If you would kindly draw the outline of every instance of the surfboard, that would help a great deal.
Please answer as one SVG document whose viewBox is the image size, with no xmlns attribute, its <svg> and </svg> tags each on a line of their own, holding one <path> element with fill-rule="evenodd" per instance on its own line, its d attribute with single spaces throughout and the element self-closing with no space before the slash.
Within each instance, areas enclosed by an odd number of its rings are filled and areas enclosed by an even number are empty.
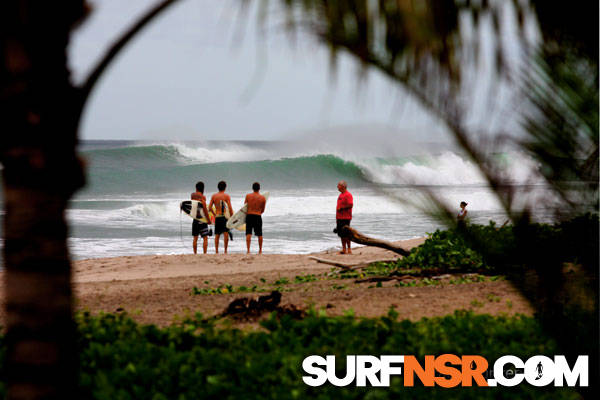
<svg viewBox="0 0 600 400">
<path fill-rule="evenodd" d="M 225 201 L 221 200 L 219 203 L 219 208 L 220 206 L 223 211 L 224 209 L 224 215 L 227 221 L 231 218 L 231 214 L 229 208 L 226 203 Z M 211 213 L 213 222 L 214 224 L 215 220 L 217 212 L 216 206 L 214 203 L 212 207 L 209 211 Z M 233 240 L 233 236 L 231 230 L 228 229 L 225 233 L 229 235 L 229 240 Z"/>
<path fill-rule="evenodd" d="M 245 225 L 248 205 L 244 204 L 241 209 L 234 214 L 228 221 L 226 226 L 228 229 L 232 229 L 245 230 Z M 267 201 L 269 197 L 269 191 L 261 193 L 265 198 Z"/>
<path fill-rule="evenodd" d="M 213 210 L 209 211 L 210 223 L 206 218 L 202 209 L 201 202 L 197 200 L 187 200 L 180 203 L 180 210 L 193 219 L 203 223 L 214 224 L 214 216 L 215 210 L 213 204 Z"/>
<path fill-rule="evenodd" d="M 225 201 L 221 200 L 219 206 L 224 210 L 224 214 L 225 218 L 229 220 L 231 216 L 231 214 L 227 205 Z M 212 209 L 208 211 L 212 214 L 213 214 L 213 220 L 217 213 L 216 208 L 216 204 L 213 204 Z"/>
</svg>

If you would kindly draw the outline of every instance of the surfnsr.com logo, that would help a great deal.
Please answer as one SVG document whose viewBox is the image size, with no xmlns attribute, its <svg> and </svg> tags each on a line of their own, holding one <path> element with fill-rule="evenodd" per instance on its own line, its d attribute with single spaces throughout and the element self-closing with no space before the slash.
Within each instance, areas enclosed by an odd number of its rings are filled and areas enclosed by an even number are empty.
<svg viewBox="0 0 600 400">
<path fill-rule="evenodd" d="M 332 355 L 322 356 L 312 355 L 305 358 L 302 364 L 303 369 L 306 374 L 302 379 L 309 386 L 320 386 L 328 382 L 336 386 L 347 386 L 353 384 L 357 386 L 390 387 L 390 376 L 403 376 L 403 386 L 413 387 L 417 377 L 424 386 L 450 388 L 458 386 L 503 386 L 507 387 L 519 385 L 525 381 L 533 386 L 588 386 L 588 356 L 580 355 L 571 367 L 563 355 L 556 355 L 552 358 L 541 355 L 536 355 L 524 361 L 514 355 L 505 355 L 495 361 L 492 368 L 488 370 L 489 364 L 484 357 L 476 355 L 462 355 L 445 354 L 438 356 L 426 355 L 422 364 L 414 355 L 383 355 L 379 357 L 368 355 L 347 355 L 345 376 L 336 376 L 336 357 Z"/>
</svg>

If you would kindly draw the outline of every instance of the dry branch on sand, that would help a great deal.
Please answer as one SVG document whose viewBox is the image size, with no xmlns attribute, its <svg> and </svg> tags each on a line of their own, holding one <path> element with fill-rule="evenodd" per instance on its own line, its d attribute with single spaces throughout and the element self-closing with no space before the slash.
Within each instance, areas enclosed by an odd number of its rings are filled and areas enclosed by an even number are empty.
<svg viewBox="0 0 600 400">
<path fill-rule="evenodd" d="M 401 246 L 388 241 L 369 237 L 348 226 L 344 226 L 342 229 L 350 238 L 350 240 L 358 244 L 382 248 L 396 253 L 402 256 L 406 256 L 410 254 L 410 251 Z M 341 268 L 344 270 L 351 270 L 363 268 L 377 262 L 393 262 L 397 259 L 382 259 L 350 264 L 331 260 L 324 259 L 312 256 L 309 256 L 309 258 L 318 262 Z"/>
<path fill-rule="evenodd" d="M 353 228 L 349 226 L 343 226 L 343 232 L 349 236 L 351 241 L 360 244 L 368 246 L 372 246 L 381 248 L 392 251 L 402 256 L 407 256 L 411 253 L 401 246 L 388 241 L 383 240 L 369 237 L 361 233 Z"/>
<path fill-rule="evenodd" d="M 309 259 L 322 263 L 338 267 L 346 271 L 363 268 L 365 268 L 374 263 L 381 262 L 393 262 L 397 259 L 381 259 L 368 261 L 364 261 L 359 263 L 344 263 L 332 260 L 325 259 L 313 256 L 309 256 Z"/>
</svg>

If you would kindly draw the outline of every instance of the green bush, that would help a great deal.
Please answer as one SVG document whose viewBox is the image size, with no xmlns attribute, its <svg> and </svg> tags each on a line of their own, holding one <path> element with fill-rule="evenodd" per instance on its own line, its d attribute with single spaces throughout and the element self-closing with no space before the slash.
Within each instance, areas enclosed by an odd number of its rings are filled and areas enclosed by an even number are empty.
<svg viewBox="0 0 600 400">
<path fill-rule="evenodd" d="M 532 398 L 563 399 L 578 398 L 576 391 L 566 388 L 535 388 L 525 383 L 514 388 L 458 388 L 450 389 L 417 387 L 409 388 L 402 386 L 400 377 L 393 378 L 390 388 L 361 388 L 354 386 L 339 388 L 328 384 L 315 388 L 305 385 L 301 378 L 305 374 L 301 368 L 302 360 L 309 355 L 335 355 L 341 357 L 351 354 L 395 354 L 414 355 L 421 360 L 428 354 L 482 355 L 492 362 L 502 355 L 511 354 L 524 359 L 537 354 L 558 355 L 555 342 L 547 337 L 536 320 L 529 317 L 497 317 L 461 312 L 446 317 L 426 319 L 416 322 L 395 320 L 397 313 L 390 309 L 389 316 L 375 319 L 358 319 L 351 316 L 337 317 L 321 317 L 312 312 L 303 320 L 272 317 L 263 323 L 264 331 L 243 332 L 236 329 L 218 329 L 199 315 L 162 329 L 153 325 L 141 326 L 125 315 L 109 315 L 92 316 L 87 313 L 79 314 L 76 319 L 79 327 L 80 381 L 81 398 L 98 399 L 294 399 L 315 398 L 319 399 L 476 398 Z M 6 371 L 2 369 L 0 377 L 0 395 L 4 396 Z M 4 357 L 5 346 L 1 337 L 0 356 Z"/>
<path fill-rule="evenodd" d="M 599 236 L 599 218 L 597 214 L 588 213 L 577 217 L 569 221 L 564 222 L 559 225 L 562 232 L 563 243 L 561 243 L 563 258 L 567 258 L 576 263 L 580 263 L 585 267 L 596 270 L 600 262 L 599 258 L 600 254 L 598 250 L 600 241 Z"/>
<path fill-rule="evenodd" d="M 533 223 L 515 227 L 510 225 L 497 228 L 493 221 L 486 225 L 469 224 L 465 229 L 436 230 L 421 246 L 412 249 L 409 255 L 392 264 L 387 265 L 389 270 L 398 269 L 437 269 L 441 273 L 463 272 L 498 273 L 505 272 L 509 269 L 526 266 L 548 268 L 552 266 L 559 267 L 566 262 L 579 263 L 593 271 L 597 271 L 599 252 L 599 222 L 598 215 L 587 214 L 554 225 Z"/>
<path fill-rule="evenodd" d="M 273 317 L 263 323 L 264 331 L 243 332 L 235 329 L 218 329 L 198 316 L 165 328 L 139 325 L 125 315 L 109 315 L 91 316 L 87 313 L 78 314 L 81 398 L 100 399 L 201 399 L 205 398 L 244 399 L 273 399 L 316 398 L 320 399 L 473 398 L 577 398 L 573 390 L 550 387 L 542 389 L 523 384 L 515 388 L 406 388 L 401 385 L 401 378 L 393 378 L 390 388 L 359 388 L 355 386 L 340 388 L 327 384 L 315 389 L 302 383 L 301 361 L 308 355 L 391 354 L 416 355 L 421 361 L 428 354 L 482 355 L 491 362 L 502 355 L 512 354 L 525 359 L 535 354 L 556 355 L 556 343 L 547 337 L 536 320 L 528 317 L 497 317 L 461 312 L 443 318 L 423 319 L 419 322 L 395 321 L 396 314 L 391 310 L 388 316 L 375 319 L 358 319 L 351 316 L 339 317 L 321 317 L 312 313 L 302 321 L 284 317 L 280 320 Z M 4 395 L 4 377 L 7 371 L 1 370 L 0 394 Z M 4 357 L 5 346 L 2 340 L 0 356 Z"/>
<path fill-rule="evenodd" d="M 453 230 L 447 230 L 443 231 L 437 230 L 420 246 L 412 249 L 409 255 L 399 260 L 396 264 L 396 268 L 405 269 L 439 269 L 441 273 L 445 272 L 468 271 L 479 271 L 488 269 L 480 253 L 468 246 L 464 238 L 459 235 Z"/>
</svg>

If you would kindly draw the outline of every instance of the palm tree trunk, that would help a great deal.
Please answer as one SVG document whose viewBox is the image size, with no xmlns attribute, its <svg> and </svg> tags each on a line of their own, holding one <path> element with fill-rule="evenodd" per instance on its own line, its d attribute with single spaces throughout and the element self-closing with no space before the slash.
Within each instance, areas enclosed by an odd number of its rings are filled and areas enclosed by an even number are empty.
<svg viewBox="0 0 600 400">
<path fill-rule="evenodd" d="M 70 83 L 66 51 L 72 27 L 84 18 L 88 11 L 85 0 L 70 0 L 59 4 L 49 1 L 8 0 L 0 2 L 0 122 L 2 126 L 0 145 L 4 194 L 4 244 L 6 328 L 6 361 L 8 399 L 58 399 L 77 398 L 77 362 L 76 335 L 72 315 L 71 271 L 67 242 L 66 205 L 74 191 L 84 185 L 83 165 L 76 155 L 77 129 L 84 105 L 99 78 L 125 45 L 151 21 L 178 0 L 163 0 L 155 4 L 127 30 L 108 50 L 81 87 L 75 87 Z"/>
<path fill-rule="evenodd" d="M 4 253 L 6 269 L 5 275 L 7 327 L 6 342 L 7 347 L 6 366 L 8 385 L 8 398 L 16 399 L 63 398 L 73 397 L 77 384 L 75 332 L 71 316 L 72 306 L 72 294 L 70 284 L 70 267 L 66 239 L 66 225 L 64 217 L 66 198 L 64 194 L 53 193 L 37 188 L 16 187 L 5 183 L 5 242 Z"/>
<path fill-rule="evenodd" d="M 11 0 L 0 2 L 0 120 L 2 124 L 0 143 L 4 199 L 4 265 L 7 350 L 4 369 L 7 375 L 7 399 L 76 398 L 77 382 L 77 357 L 74 325 L 71 315 L 72 307 L 71 276 L 67 242 L 67 229 L 64 213 L 68 200 L 75 190 L 83 184 L 82 166 L 75 154 L 77 123 L 75 110 L 80 100 L 79 92 L 70 84 L 66 53 L 70 31 L 74 23 L 85 14 L 84 0 L 72 0 L 60 4 L 44 1 Z"/>
</svg>

